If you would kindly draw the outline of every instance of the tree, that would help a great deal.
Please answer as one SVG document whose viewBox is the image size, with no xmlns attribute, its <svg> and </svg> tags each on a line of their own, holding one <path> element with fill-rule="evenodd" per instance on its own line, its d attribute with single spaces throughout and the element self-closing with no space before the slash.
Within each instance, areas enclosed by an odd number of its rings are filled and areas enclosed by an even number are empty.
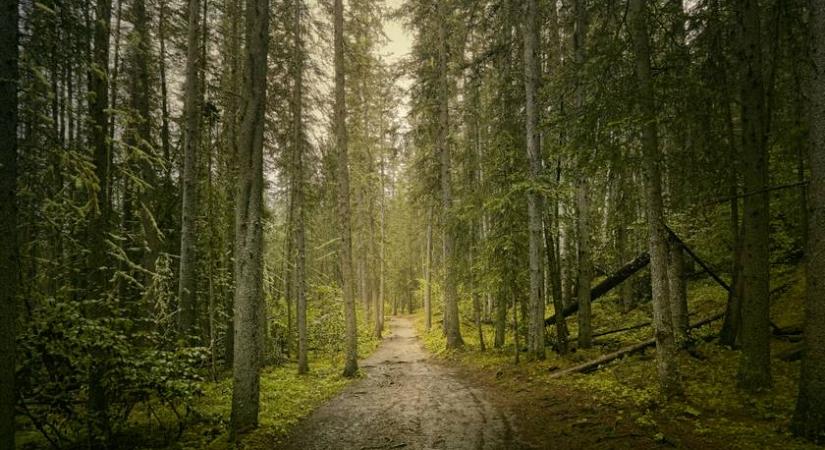
<svg viewBox="0 0 825 450">
<path fill-rule="evenodd" d="M 530 282 L 528 328 L 528 352 L 532 358 L 540 360 L 545 358 L 545 327 L 544 323 L 545 305 L 542 290 L 544 283 L 544 273 L 542 261 L 542 228 L 543 202 L 536 185 L 542 168 L 539 130 L 537 126 L 540 121 L 537 95 L 540 78 L 536 52 L 538 37 L 537 23 L 538 9 L 536 0 L 527 0 L 523 26 L 524 40 L 524 82 L 526 94 L 526 132 L 527 154 L 529 162 L 528 179 L 531 185 L 527 194 L 528 211 L 529 261 Z"/>
<path fill-rule="evenodd" d="M 454 255 L 455 228 L 452 223 L 452 203 L 451 158 L 449 135 L 450 128 L 448 64 L 447 31 L 449 11 L 445 1 L 437 1 L 436 15 L 438 39 L 437 58 L 438 71 L 437 88 L 437 98 L 438 118 L 436 144 L 440 163 L 441 198 L 442 216 L 444 225 L 443 248 L 444 280 L 443 292 L 444 302 L 444 330 L 447 337 L 447 349 L 454 349 L 463 346 L 460 328 L 455 260 Z"/>
<path fill-rule="evenodd" d="M 807 283 L 806 288 L 806 310 L 804 332 L 806 346 L 801 369 L 799 392 L 791 427 L 795 434 L 820 444 L 825 443 L 825 379 L 822 375 L 825 371 L 825 304 L 822 300 L 825 296 L 825 151 L 825 65 L 825 4 L 819 1 L 809 0 L 810 48 L 812 58 L 808 82 L 808 118 L 810 182 L 808 186 L 808 236 L 806 254 Z"/>
<path fill-rule="evenodd" d="M 263 190 L 263 154 L 269 37 L 269 0 L 246 0 L 246 25 L 244 55 L 244 70 L 240 127 L 238 142 L 238 185 L 235 214 L 235 247 L 234 345 L 233 386 L 231 424 L 231 433 L 235 437 L 258 424 L 261 354 L 261 320 L 263 296 L 263 238 L 262 234 Z"/>
<path fill-rule="evenodd" d="M 295 256 L 295 262 L 293 272 L 293 281 L 296 300 L 296 319 L 298 331 L 298 373 L 303 374 L 309 371 L 307 356 L 308 349 L 306 316 L 307 312 L 305 280 L 305 263 L 306 257 L 304 215 L 304 160 L 303 91 L 304 53 L 302 35 L 302 27 L 303 1 L 295 0 L 293 4 L 294 10 L 293 43 L 294 47 L 293 62 L 294 66 L 293 119 L 293 145 L 292 190 L 294 211 L 293 241 Z"/>
<path fill-rule="evenodd" d="M 191 334 L 196 323 L 197 303 L 196 294 L 196 220 L 198 204 L 197 195 L 197 185 L 198 157 L 200 150 L 202 107 L 201 68 L 200 33 L 201 29 L 201 5 L 201 0 L 188 0 L 187 46 L 184 103 L 184 128 L 182 188 L 179 286 L 178 294 L 179 302 L 179 333 L 184 337 Z"/>
<path fill-rule="evenodd" d="M 676 349 L 669 300 L 667 266 L 668 254 L 667 235 L 662 197 L 661 172 L 659 166 L 661 155 L 658 140 L 658 132 L 655 120 L 656 112 L 650 65 L 651 54 L 647 26 L 647 0 L 630 0 L 628 15 L 634 52 L 640 111 L 643 119 L 642 126 L 642 148 L 645 177 L 645 201 L 646 205 L 649 248 L 651 259 L 651 279 L 653 294 L 653 309 L 657 354 L 657 367 L 663 392 L 668 396 L 679 394 L 682 389 L 676 362 Z"/>
<path fill-rule="evenodd" d="M 13 450 L 15 446 L 15 405 L 17 396 L 15 388 L 16 316 L 17 289 L 20 266 L 18 256 L 17 227 L 17 183 L 18 157 L 17 152 L 18 64 L 19 55 L 18 44 L 18 2 L 14 0 L 4 0 L 0 5 L 0 143 L 0 216 L 0 234 L 3 238 L 0 248 L 0 285 L 4 286 L 0 292 L 0 352 L 4 355 L 5 361 L 0 369 L 0 450 Z"/>
<path fill-rule="evenodd" d="M 344 15 L 343 0 L 334 0 L 333 10 L 334 32 L 334 77 L 335 81 L 334 130 L 337 155 L 337 210 L 340 222 L 340 243 L 339 254 L 346 326 L 346 359 L 343 373 L 345 377 L 354 377 L 358 372 L 357 352 L 357 328 L 354 293 L 354 276 L 352 262 L 352 237 L 350 220 L 350 198 L 349 165 L 347 142 L 347 123 L 344 56 Z"/>
<path fill-rule="evenodd" d="M 769 283 L 769 248 L 767 244 L 769 233 L 769 194 L 764 190 L 768 185 L 768 155 L 766 145 L 766 125 L 764 83 L 762 71 L 761 18 L 759 0 L 737 0 L 735 4 L 739 41 L 740 80 L 744 189 L 747 194 L 744 199 L 743 249 L 742 262 L 743 293 L 741 309 L 742 320 L 741 327 L 742 348 L 738 376 L 738 385 L 744 390 L 753 392 L 771 387 L 769 308 L 770 304 Z"/>
</svg>

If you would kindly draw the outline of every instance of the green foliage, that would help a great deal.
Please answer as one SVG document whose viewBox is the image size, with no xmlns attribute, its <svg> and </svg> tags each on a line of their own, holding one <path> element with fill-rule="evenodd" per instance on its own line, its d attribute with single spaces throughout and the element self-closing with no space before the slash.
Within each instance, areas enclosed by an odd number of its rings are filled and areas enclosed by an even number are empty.
<svg viewBox="0 0 825 450">
<path fill-rule="evenodd" d="M 158 334 L 145 330 L 146 324 L 136 322 L 117 314 L 99 319 L 88 318 L 80 310 L 101 307 L 97 302 L 53 302 L 34 311 L 32 319 L 22 331 L 18 339 L 22 357 L 18 367 L 18 394 L 22 413 L 53 447 L 64 448 L 85 441 L 112 441 L 124 432 L 137 411 L 144 411 L 149 417 L 145 420 L 161 422 L 159 409 L 176 418 L 169 433 L 179 432 L 184 425 L 192 403 L 201 394 L 199 368 L 205 362 L 205 351 L 201 348 L 186 348 L 176 351 L 160 350 Z M 89 410 L 90 392 L 95 381 L 101 386 L 107 402 L 107 410 L 94 414 Z M 106 414 L 107 428 L 98 430 L 91 419 L 96 414 Z"/>
</svg>

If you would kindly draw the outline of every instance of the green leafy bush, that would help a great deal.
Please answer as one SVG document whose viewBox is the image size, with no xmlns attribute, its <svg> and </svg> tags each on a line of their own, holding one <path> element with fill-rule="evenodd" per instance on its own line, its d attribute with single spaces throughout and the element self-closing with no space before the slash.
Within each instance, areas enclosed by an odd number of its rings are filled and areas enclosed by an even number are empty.
<svg viewBox="0 0 825 450">
<path fill-rule="evenodd" d="M 192 399 L 200 394 L 200 376 L 197 369 L 205 363 L 206 351 L 201 348 L 187 348 L 179 350 L 162 350 L 158 335 L 116 311 L 101 318 L 92 318 L 83 312 L 99 306 L 92 302 L 52 302 L 32 312 L 32 318 L 19 335 L 18 344 L 20 353 L 17 377 L 20 411 L 54 448 L 65 448 L 84 442 L 107 446 L 130 425 L 130 420 L 140 411 L 144 420 L 157 423 L 161 429 L 171 415 L 176 428 L 163 434 L 179 434 L 183 429 Z M 92 408 L 92 398 L 104 399 Z"/>
</svg>

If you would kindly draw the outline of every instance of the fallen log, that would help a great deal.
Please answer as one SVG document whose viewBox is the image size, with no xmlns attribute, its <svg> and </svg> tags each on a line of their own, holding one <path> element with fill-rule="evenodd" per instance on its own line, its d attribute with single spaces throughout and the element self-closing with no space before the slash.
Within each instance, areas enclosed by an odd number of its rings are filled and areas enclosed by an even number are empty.
<svg viewBox="0 0 825 450">
<path fill-rule="evenodd" d="M 573 373 L 585 373 L 593 371 L 597 369 L 602 365 L 621 358 L 628 355 L 642 351 L 657 344 L 654 337 L 648 340 L 629 346 L 587 362 L 559 371 L 552 373 L 549 378 L 556 378 Z M 718 313 L 693 324 L 688 328 L 693 329 L 701 327 L 724 317 L 724 313 Z"/>
<path fill-rule="evenodd" d="M 652 325 L 651 321 L 643 323 L 628 327 L 612 330 L 592 334 L 594 338 L 627 331 L 630 331 L 646 327 Z"/>
<path fill-rule="evenodd" d="M 640 255 L 591 289 L 591 302 L 595 301 L 634 274 L 648 265 L 650 261 L 649 254 L 645 252 Z M 578 311 L 578 303 L 566 306 L 562 312 L 562 317 L 568 317 Z M 556 314 L 545 320 L 545 326 L 549 326 L 555 324 L 556 318 Z"/>
<path fill-rule="evenodd" d="M 722 287 L 727 291 L 730 292 L 731 290 L 730 286 L 719 276 L 697 255 L 689 248 L 670 227 L 666 226 L 665 227 L 672 239 L 680 246 L 699 264 L 702 269 Z"/>
<path fill-rule="evenodd" d="M 797 361 L 801 359 L 803 355 L 804 351 L 804 344 L 800 343 L 778 354 L 777 357 L 782 360 L 788 362 Z"/>
</svg>

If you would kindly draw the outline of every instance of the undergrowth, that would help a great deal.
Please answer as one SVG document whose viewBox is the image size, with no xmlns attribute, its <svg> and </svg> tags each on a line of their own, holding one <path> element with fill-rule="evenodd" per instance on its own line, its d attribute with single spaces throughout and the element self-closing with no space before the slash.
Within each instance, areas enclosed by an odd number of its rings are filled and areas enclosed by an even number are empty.
<svg viewBox="0 0 825 450">
<path fill-rule="evenodd" d="M 488 350 L 480 352 L 478 330 L 473 323 L 462 322 L 463 349 L 452 351 L 445 350 L 445 340 L 437 322 L 429 333 L 424 330 L 423 314 L 418 314 L 416 323 L 426 348 L 438 357 L 456 362 L 468 369 L 488 371 L 495 374 L 496 384 L 504 389 L 536 389 L 536 396 L 556 390 L 572 393 L 585 404 L 612 410 L 618 419 L 625 416 L 656 440 L 679 445 L 679 436 L 700 438 L 717 448 L 759 449 L 776 448 L 804 450 L 820 448 L 791 436 L 788 427 L 795 406 L 800 362 L 787 362 L 774 358 L 772 367 L 775 386 L 770 391 L 759 395 L 744 394 L 735 387 L 739 352 L 720 346 L 713 338 L 718 334 L 721 320 L 693 331 L 694 346 L 690 353 L 682 352 L 678 359 L 684 387 L 684 398 L 668 401 L 662 398 L 657 382 L 654 349 L 609 364 L 590 374 L 579 374 L 550 379 L 553 372 L 594 358 L 608 352 L 652 337 L 651 327 L 596 338 L 596 347 L 561 357 L 548 349 L 546 361 L 531 362 L 526 360 L 526 353 L 521 353 L 520 363 L 516 366 L 512 335 L 512 323 L 508 321 L 507 342 L 503 348 L 492 348 L 494 329 L 490 324 L 482 325 Z M 800 323 L 804 288 L 801 270 L 786 266 L 777 272 L 772 282 L 772 321 L 783 327 Z M 594 333 L 650 322 L 651 304 L 640 305 L 628 314 L 622 314 L 616 296 L 609 296 L 593 304 Z M 726 292 L 711 281 L 695 280 L 690 283 L 689 299 L 692 323 L 722 311 L 726 301 Z M 572 344 L 577 332 L 576 320 L 574 315 L 567 320 Z M 774 355 L 789 344 L 774 340 L 772 344 Z M 552 340 L 556 329 L 548 327 L 548 337 Z M 524 347 L 522 335 L 519 343 Z"/>
</svg>

